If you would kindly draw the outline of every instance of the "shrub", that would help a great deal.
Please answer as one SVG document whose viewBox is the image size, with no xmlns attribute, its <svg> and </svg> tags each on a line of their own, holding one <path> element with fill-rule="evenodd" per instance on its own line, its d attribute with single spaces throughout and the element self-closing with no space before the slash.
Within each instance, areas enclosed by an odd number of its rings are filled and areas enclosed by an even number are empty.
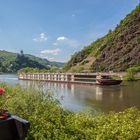
<svg viewBox="0 0 140 140">
<path fill-rule="evenodd" d="M 132 81 L 132 80 L 136 80 L 137 79 L 135 75 L 137 72 L 140 72 L 140 66 L 134 66 L 136 67 L 131 67 L 127 69 L 127 74 L 126 79 Z"/>
<path fill-rule="evenodd" d="M 85 60 L 80 64 L 82 65 L 86 65 L 84 64 L 89 63 L 89 60 Z"/>
<path fill-rule="evenodd" d="M 102 114 L 98 116 L 96 116 L 89 114 L 79 113 L 75 113 L 63 110 L 60 105 L 58 101 L 53 98 L 50 93 L 37 92 L 31 89 L 30 90 L 24 89 L 19 86 L 9 86 L 4 84 L 0 84 L 5 90 L 5 98 L 7 99 L 5 103 L 8 110 L 12 113 L 17 115 L 30 121 L 31 125 L 27 139 L 28 140 L 63 140 L 61 139 L 68 140 L 91 140 L 89 139 L 96 140 L 109 140 L 107 139 L 113 140 L 117 139 L 121 140 L 125 140 L 140 139 L 140 112 L 138 109 L 134 108 L 127 109 L 126 111 L 117 113 Z"/>
</svg>

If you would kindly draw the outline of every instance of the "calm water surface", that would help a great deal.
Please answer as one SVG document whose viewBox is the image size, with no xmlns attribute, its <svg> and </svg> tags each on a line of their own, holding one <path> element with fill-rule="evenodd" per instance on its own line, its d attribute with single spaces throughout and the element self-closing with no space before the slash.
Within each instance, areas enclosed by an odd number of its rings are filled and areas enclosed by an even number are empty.
<svg viewBox="0 0 140 140">
<path fill-rule="evenodd" d="M 0 81 L 3 81 L 10 84 L 19 84 L 24 87 L 31 88 L 35 88 L 40 89 L 44 91 L 51 91 L 54 95 L 61 103 L 64 108 L 74 111 L 80 111 L 89 108 L 97 110 L 98 112 L 102 112 L 117 111 L 115 112 L 121 111 L 129 107 L 135 106 L 140 109 L 140 81 L 134 82 L 124 82 L 120 85 L 114 86 L 100 86 L 94 85 L 90 86 L 86 85 L 68 84 L 56 83 L 47 82 L 27 81 L 18 80 L 17 76 L 15 75 L 10 74 L 6 74 L 4 75 L 0 75 Z"/>
</svg>

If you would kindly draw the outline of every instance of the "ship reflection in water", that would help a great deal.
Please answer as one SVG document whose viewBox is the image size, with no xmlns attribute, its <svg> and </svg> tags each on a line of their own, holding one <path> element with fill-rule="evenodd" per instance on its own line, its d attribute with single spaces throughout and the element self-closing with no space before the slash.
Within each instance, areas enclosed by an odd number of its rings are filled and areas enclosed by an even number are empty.
<svg viewBox="0 0 140 140">
<path fill-rule="evenodd" d="M 68 84 L 59 83 L 47 82 L 27 81 L 20 81 L 20 83 L 23 87 L 27 88 L 35 88 L 38 90 L 44 91 L 45 92 L 50 91 L 54 97 L 56 97 L 60 102 L 64 108 L 74 111 L 78 111 L 83 110 L 86 108 L 91 108 L 96 110 L 100 112 L 119 111 L 121 111 L 129 107 L 135 106 L 139 108 L 140 108 L 139 97 L 140 99 L 139 90 L 140 92 L 139 82 L 134 84 L 130 84 L 113 86 L 105 86 L 91 85 L 93 86 L 88 85 Z"/>
</svg>

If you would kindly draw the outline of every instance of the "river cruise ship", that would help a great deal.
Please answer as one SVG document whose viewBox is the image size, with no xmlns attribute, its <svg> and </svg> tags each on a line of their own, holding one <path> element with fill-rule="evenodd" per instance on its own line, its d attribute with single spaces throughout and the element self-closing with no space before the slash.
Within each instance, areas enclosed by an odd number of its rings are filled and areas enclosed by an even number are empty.
<svg viewBox="0 0 140 140">
<path fill-rule="evenodd" d="M 121 80 L 115 80 L 111 79 L 111 75 L 106 73 L 98 74 L 100 73 L 25 73 L 27 74 L 24 73 L 20 74 L 19 75 L 19 79 L 22 80 L 34 80 L 38 81 L 55 82 L 64 83 L 81 84 L 100 85 L 116 85 L 121 83 L 123 81 Z"/>
</svg>

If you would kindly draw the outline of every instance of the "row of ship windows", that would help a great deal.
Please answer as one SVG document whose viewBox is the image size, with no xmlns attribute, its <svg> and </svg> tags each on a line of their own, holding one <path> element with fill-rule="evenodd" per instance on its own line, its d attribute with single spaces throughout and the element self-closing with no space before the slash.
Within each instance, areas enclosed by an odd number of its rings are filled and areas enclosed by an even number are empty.
<svg viewBox="0 0 140 140">
<path fill-rule="evenodd" d="M 34 75 L 35 76 L 29 75 L 31 76 L 23 76 L 25 77 L 29 77 L 34 78 L 32 77 L 37 78 L 39 77 L 44 78 L 51 78 L 49 77 L 58 78 L 63 78 L 63 77 L 67 78 L 67 77 L 69 78 L 70 77 L 71 77 L 70 75 L 69 77 L 68 76 L 44 76 L 46 75 L 42 76 Z"/>
</svg>

